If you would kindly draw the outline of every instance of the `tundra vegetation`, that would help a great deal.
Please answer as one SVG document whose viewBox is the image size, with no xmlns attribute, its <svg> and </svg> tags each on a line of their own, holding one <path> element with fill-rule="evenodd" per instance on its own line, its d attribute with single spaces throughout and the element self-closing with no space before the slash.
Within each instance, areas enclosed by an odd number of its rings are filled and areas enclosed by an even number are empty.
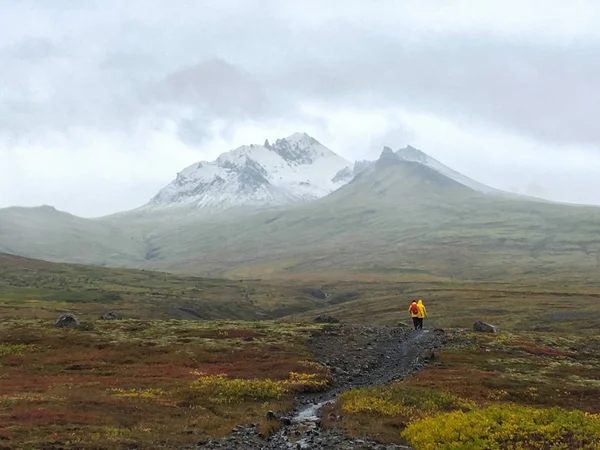
<svg viewBox="0 0 600 450">
<path fill-rule="evenodd" d="M 343 394 L 327 413 L 327 427 L 340 426 L 354 436 L 367 436 L 383 442 L 408 443 L 419 449 L 508 449 L 512 448 L 535 449 L 600 449 L 600 351 L 600 336 L 567 335 L 533 332 L 503 332 L 491 335 L 470 333 L 451 336 L 449 345 L 437 355 L 435 360 L 415 376 L 387 386 L 354 390 Z"/>
<path fill-rule="evenodd" d="M 191 444 L 209 436 L 223 436 L 239 423 L 259 423 L 267 436 L 274 426 L 264 417 L 269 410 L 284 410 L 290 407 L 295 393 L 326 390 L 330 379 L 329 371 L 314 360 L 306 345 L 307 340 L 321 326 L 271 322 L 183 321 L 149 321 L 129 320 L 100 322 L 80 329 L 58 329 L 45 320 L 4 320 L 0 326 L 0 439 L 4 448 L 48 448 L 53 445 L 68 448 L 122 448 L 134 444 L 142 448 L 161 446 L 176 449 L 178 445 Z"/>
<path fill-rule="evenodd" d="M 425 326 L 445 328 L 450 342 L 423 371 L 398 383 L 346 392 L 324 412 L 324 427 L 343 427 L 351 436 L 376 438 L 380 442 L 409 443 L 417 449 L 474 448 L 600 448 L 600 337 L 596 334 L 600 323 L 599 288 L 590 280 L 565 284 L 559 280 L 486 283 L 435 277 L 421 273 L 385 273 L 297 275 L 250 281 L 179 277 L 159 273 L 58 264 L 0 256 L 0 447 L 4 448 L 71 448 L 108 449 L 161 447 L 176 448 L 229 433 L 237 424 L 259 423 L 265 437 L 280 425 L 266 419 L 266 412 L 288 410 L 296 393 L 326 390 L 332 377 L 328 369 L 315 360 L 307 342 L 325 326 L 313 322 L 316 315 L 331 314 L 345 322 L 393 325 L 405 319 L 407 301 L 417 296 L 424 299 L 431 314 Z M 56 329 L 52 322 L 64 312 L 77 313 L 83 324 L 77 329 Z M 476 318 L 500 325 L 500 334 L 481 334 L 468 331 Z M 97 318 L 106 311 L 117 311 L 125 320 L 103 321 Z M 327 297 L 310 295 L 312 288 L 327 293 Z"/>
</svg>

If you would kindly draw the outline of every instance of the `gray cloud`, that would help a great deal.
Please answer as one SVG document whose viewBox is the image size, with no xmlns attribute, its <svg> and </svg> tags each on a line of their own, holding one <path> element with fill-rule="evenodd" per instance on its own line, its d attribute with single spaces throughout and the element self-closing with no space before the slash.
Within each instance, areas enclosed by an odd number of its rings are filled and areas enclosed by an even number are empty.
<svg viewBox="0 0 600 450">
<path fill-rule="evenodd" d="M 45 202 L 89 216 L 140 205 L 185 165 L 244 143 L 276 138 L 296 130 L 305 130 L 349 158 L 375 157 L 382 145 L 422 144 L 423 149 L 485 181 L 523 190 L 533 187 L 551 197 L 582 199 L 581 189 L 600 188 L 597 160 L 600 131 L 595 122 L 600 113 L 600 61 L 600 7 L 593 0 L 567 5 L 563 2 L 469 2 L 332 0 L 325 9 L 317 0 L 292 3 L 272 0 L 169 1 L 163 0 L 100 1 L 84 0 L 7 0 L 0 5 L 0 151 L 0 207 L 15 203 L 36 204 Z M 569 155 L 575 151 L 589 160 L 583 188 L 551 185 L 558 177 L 544 177 L 555 169 L 547 160 L 548 153 Z M 504 166 L 501 174 L 485 166 L 500 155 L 512 160 L 515 168 Z M 139 164 L 142 157 L 154 161 L 152 168 L 132 176 L 123 167 Z M 76 205 L 70 193 L 76 184 L 85 183 L 90 196 Z M 128 192 L 95 202 L 93 192 L 102 193 L 109 178 L 112 192 Z M 35 165 L 49 153 L 53 153 L 43 174 Z M 106 159 L 105 174 L 100 178 L 93 168 Z M 53 182 L 52 197 L 39 187 Z M 524 172 L 536 174 L 519 185 Z M 568 162 L 570 170 L 582 170 L 575 162 Z M 584 201 L 600 201 L 591 194 Z"/>
</svg>

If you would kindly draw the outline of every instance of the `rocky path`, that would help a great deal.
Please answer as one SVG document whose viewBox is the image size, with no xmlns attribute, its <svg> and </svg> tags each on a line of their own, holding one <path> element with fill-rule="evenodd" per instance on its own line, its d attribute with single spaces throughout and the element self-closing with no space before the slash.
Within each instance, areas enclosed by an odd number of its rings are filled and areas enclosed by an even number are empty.
<svg viewBox="0 0 600 450">
<path fill-rule="evenodd" d="M 333 401 L 342 392 L 359 387 L 374 386 L 385 384 L 410 376 L 422 368 L 433 356 L 435 350 L 443 345 L 445 338 L 444 332 L 440 330 L 429 330 L 415 331 L 398 328 L 385 327 L 341 326 L 326 327 L 323 334 L 313 339 L 311 346 L 318 360 L 330 368 L 333 375 L 333 381 L 331 389 L 324 393 L 302 395 L 297 398 L 294 410 L 280 418 L 282 425 L 281 429 L 267 440 L 261 438 L 255 426 L 239 426 L 226 438 L 199 443 L 198 448 L 206 449 L 251 450 L 319 449 L 359 450 L 365 449 L 396 450 L 408 448 L 395 445 L 381 445 L 365 439 L 350 439 L 340 430 L 323 430 L 320 425 L 321 421 L 321 409 L 328 402 Z"/>
</svg>

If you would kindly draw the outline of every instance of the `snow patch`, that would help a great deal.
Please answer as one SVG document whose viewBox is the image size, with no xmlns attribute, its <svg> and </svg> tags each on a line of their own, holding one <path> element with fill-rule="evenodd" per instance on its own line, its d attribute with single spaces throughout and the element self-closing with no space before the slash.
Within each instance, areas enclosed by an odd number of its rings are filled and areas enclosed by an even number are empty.
<svg viewBox="0 0 600 450">
<path fill-rule="evenodd" d="M 345 169 L 351 170 L 352 164 L 327 148 L 306 133 L 295 133 L 272 144 L 267 141 L 262 145 L 250 145 L 242 146 L 219 156 L 214 162 L 201 161 L 190 166 L 178 173 L 176 179 L 160 191 L 145 208 L 163 208 L 177 206 L 188 206 L 202 208 L 224 209 L 236 206 L 261 205 L 280 205 L 317 199 L 327 195 L 345 184 L 348 180 L 344 177 L 335 177 Z"/>
</svg>

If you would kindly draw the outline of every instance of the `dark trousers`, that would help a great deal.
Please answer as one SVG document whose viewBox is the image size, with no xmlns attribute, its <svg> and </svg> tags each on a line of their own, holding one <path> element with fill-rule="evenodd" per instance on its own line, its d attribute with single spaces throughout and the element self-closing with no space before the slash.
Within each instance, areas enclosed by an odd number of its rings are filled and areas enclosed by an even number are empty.
<svg viewBox="0 0 600 450">
<path fill-rule="evenodd" d="M 422 320 L 423 319 L 416 318 L 418 317 L 414 317 L 412 318 L 413 322 L 413 326 L 415 330 L 418 329 L 419 329 L 419 325 Z"/>
<path fill-rule="evenodd" d="M 418 321 L 419 321 L 418 325 L 418 329 L 423 329 L 423 320 L 424 320 L 423 318 L 419 318 Z"/>
</svg>

